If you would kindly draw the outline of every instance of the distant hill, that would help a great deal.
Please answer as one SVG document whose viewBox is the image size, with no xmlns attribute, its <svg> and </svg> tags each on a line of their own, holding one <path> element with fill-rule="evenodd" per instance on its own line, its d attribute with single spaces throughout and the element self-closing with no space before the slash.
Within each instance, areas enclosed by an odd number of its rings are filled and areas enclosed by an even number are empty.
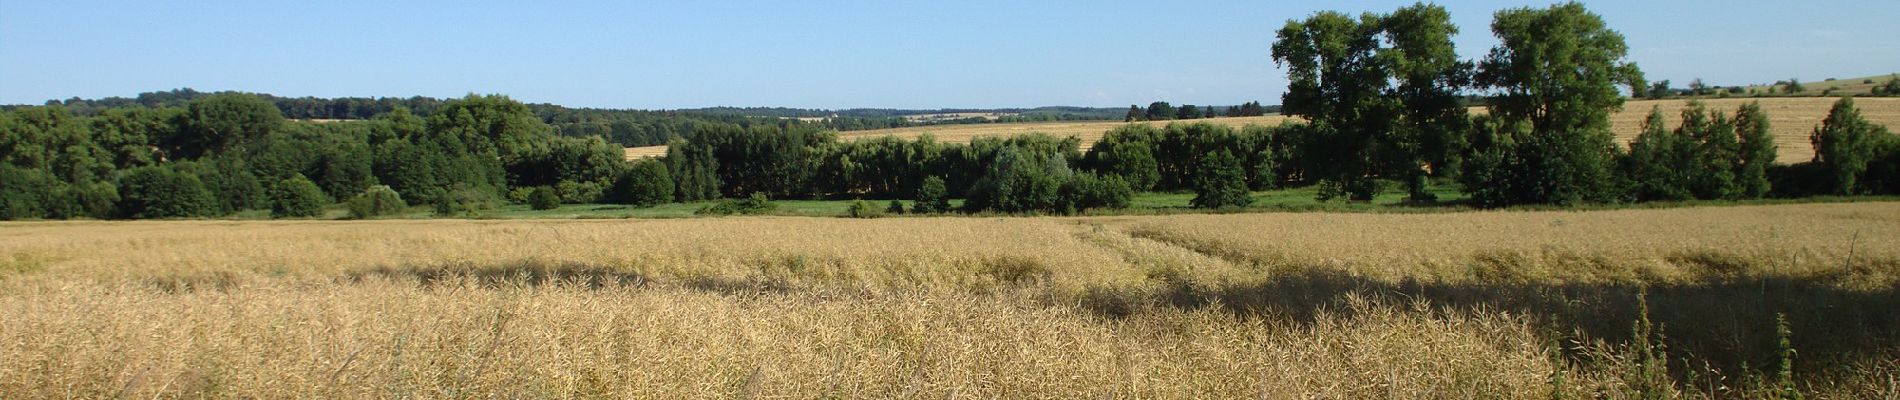
<svg viewBox="0 0 1900 400">
<path fill-rule="evenodd" d="M 1809 96 L 1839 96 L 1846 95 L 1861 96 L 1872 95 L 1875 87 L 1885 85 L 1891 80 L 1900 79 L 1900 73 L 1878 75 L 1849 78 L 1826 78 L 1821 80 L 1801 83 L 1805 90 L 1801 92 L 1792 94 L 1781 93 L 1784 85 L 1776 83 L 1752 85 L 1742 87 L 1745 93 L 1755 92 L 1770 93 L 1776 95 Z"/>
</svg>

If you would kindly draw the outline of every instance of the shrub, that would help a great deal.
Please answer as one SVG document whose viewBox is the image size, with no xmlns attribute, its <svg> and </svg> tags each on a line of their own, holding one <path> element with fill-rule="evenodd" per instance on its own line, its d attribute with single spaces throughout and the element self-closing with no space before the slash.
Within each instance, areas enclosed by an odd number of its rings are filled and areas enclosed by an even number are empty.
<svg viewBox="0 0 1900 400">
<path fill-rule="evenodd" d="M 1247 189 L 1244 172 L 1238 159 L 1225 150 L 1208 153 L 1202 160 L 1193 179 L 1193 186 L 1196 196 L 1190 203 L 1197 208 L 1212 208 L 1243 207 L 1251 204 L 1252 200 Z"/>
<path fill-rule="evenodd" d="M 506 194 L 506 200 L 511 203 L 518 204 L 527 204 L 531 194 L 535 191 L 535 187 L 517 187 L 509 190 Z"/>
<path fill-rule="evenodd" d="M 695 211 L 696 215 L 752 215 L 770 213 L 777 210 L 777 205 L 770 201 L 763 193 L 755 193 L 749 197 L 742 199 L 724 199 Z"/>
<path fill-rule="evenodd" d="M 563 180 L 555 186 L 560 202 L 573 204 L 584 203 L 592 203 L 601 200 L 604 196 L 605 191 L 601 184 L 592 181 L 580 182 Z"/>
<path fill-rule="evenodd" d="M 891 214 L 904 214 L 905 210 L 904 206 L 901 200 L 892 199 L 888 204 L 884 212 Z"/>
<path fill-rule="evenodd" d="M 400 213 L 406 205 L 398 193 L 386 185 L 376 185 L 353 197 L 346 203 L 351 219 L 367 219 Z"/>
<path fill-rule="evenodd" d="M 132 169 L 118 180 L 120 198 L 118 206 L 120 216 L 132 218 L 167 218 L 201 216 L 215 211 L 217 206 L 213 197 L 196 177 L 178 171 L 169 166 L 152 166 Z"/>
<path fill-rule="evenodd" d="M 550 210 L 558 208 L 563 201 L 554 188 L 543 186 L 535 188 L 528 198 L 530 207 L 535 210 Z"/>
<path fill-rule="evenodd" d="M 935 176 L 931 176 L 924 179 L 920 185 L 915 197 L 915 202 L 911 210 L 916 213 L 938 213 L 950 211 L 950 206 L 947 189 L 943 179 Z"/>
<path fill-rule="evenodd" d="M 1066 212 L 1081 212 L 1091 209 L 1106 208 L 1113 209 L 1126 208 L 1132 199 L 1133 191 L 1129 183 L 1117 175 L 1099 176 L 1092 174 L 1083 173 L 1074 175 L 1064 186 L 1063 196 Z"/>
<path fill-rule="evenodd" d="M 870 202 L 863 200 L 855 200 L 847 207 L 846 216 L 853 218 L 876 218 L 884 216 L 884 212 L 878 209 Z"/>
<path fill-rule="evenodd" d="M 675 190 L 675 183 L 665 164 L 652 160 L 646 160 L 635 164 L 616 179 L 608 195 L 609 201 L 643 207 L 651 206 L 672 201 Z"/>
<path fill-rule="evenodd" d="M 435 215 L 442 216 L 478 217 L 484 211 L 494 209 L 496 200 L 492 191 L 464 184 L 458 183 L 447 189 L 436 189 L 433 196 L 434 200 L 433 204 Z"/>
<path fill-rule="evenodd" d="M 989 167 L 987 173 L 971 187 L 964 206 L 968 211 L 995 211 L 1007 213 L 1062 212 L 1061 187 L 1073 174 L 1061 154 L 1045 153 L 1014 147 L 1005 147 L 997 153 L 996 158 Z"/>
<path fill-rule="evenodd" d="M 284 179 L 271 188 L 271 214 L 273 218 L 302 217 L 314 217 L 322 214 L 322 207 L 329 202 L 329 197 L 313 182 L 300 174 Z"/>
</svg>

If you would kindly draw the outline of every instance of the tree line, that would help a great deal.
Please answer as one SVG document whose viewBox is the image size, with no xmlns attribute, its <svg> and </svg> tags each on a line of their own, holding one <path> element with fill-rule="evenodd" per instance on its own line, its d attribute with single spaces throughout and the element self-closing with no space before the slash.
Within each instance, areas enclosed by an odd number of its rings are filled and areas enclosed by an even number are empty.
<svg viewBox="0 0 1900 400">
<path fill-rule="evenodd" d="M 1893 180 L 1878 170 L 1900 162 L 1893 135 L 1861 118 L 1849 99 L 1842 99 L 1813 135 L 1816 159 L 1784 168 L 1776 165 L 1765 112 L 1755 105 L 1743 107 L 1731 118 L 1698 104 L 1684 111 L 1684 125 L 1668 133 L 1655 114 L 1627 152 L 1613 141 L 1608 117 L 1622 106 L 1621 86 L 1638 95 L 1645 86 L 1639 67 L 1624 60 L 1627 50 L 1622 36 L 1578 2 L 1542 8 L 1507 9 L 1496 14 L 1490 29 L 1501 42 L 1479 60 L 1459 60 L 1449 37 L 1458 31 L 1443 7 L 1418 4 L 1383 14 L 1322 12 L 1303 20 L 1290 21 L 1278 33 L 1272 57 L 1289 70 L 1289 89 L 1283 98 L 1285 113 L 1308 119 L 1308 140 L 1298 152 L 1307 162 L 1306 178 L 1322 186 L 1321 197 L 1341 194 L 1358 201 L 1372 198 L 1383 180 L 1402 182 L 1415 200 L 1431 200 L 1423 189 L 1428 179 L 1458 181 L 1476 205 L 1568 204 L 1687 199 L 1730 199 L 1782 195 L 1900 193 L 1891 183 L 1859 184 Z M 1471 116 L 1457 98 L 1463 90 L 1484 92 L 1488 114 Z"/>
<path fill-rule="evenodd" d="M 365 201 L 386 203 L 391 192 L 410 205 L 433 205 L 443 214 L 475 212 L 505 199 L 525 197 L 524 188 L 554 187 L 574 201 L 593 201 L 604 196 L 611 183 L 628 168 L 620 148 L 597 137 L 582 138 L 560 137 L 525 105 L 501 96 L 474 96 L 442 102 L 426 119 L 400 107 L 366 121 L 329 123 L 287 122 L 278 108 L 258 95 L 226 93 L 197 98 L 181 106 L 128 106 L 101 110 L 94 116 L 78 116 L 62 105 L 17 108 L 0 114 L 0 219 L 39 218 L 152 218 L 221 216 L 248 210 L 269 210 L 276 216 L 311 216 L 324 205 L 366 196 Z"/>
<path fill-rule="evenodd" d="M 1276 113 L 1280 111 L 1279 106 L 1262 106 L 1256 100 L 1239 105 L 1225 107 L 1211 106 L 1198 107 L 1191 104 L 1186 104 L 1176 107 L 1165 101 L 1156 101 L 1144 108 L 1137 105 L 1131 105 L 1123 117 L 1124 122 L 1147 121 L 1178 120 L 1223 117 L 1238 117 L 1261 116 L 1271 113 Z"/>
</svg>

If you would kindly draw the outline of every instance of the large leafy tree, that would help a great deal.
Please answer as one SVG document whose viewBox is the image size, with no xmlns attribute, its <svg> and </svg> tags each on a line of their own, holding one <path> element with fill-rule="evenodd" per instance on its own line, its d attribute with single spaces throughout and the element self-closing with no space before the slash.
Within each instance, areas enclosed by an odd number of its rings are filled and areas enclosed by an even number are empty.
<svg viewBox="0 0 1900 400">
<path fill-rule="evenodd" d="M 1405 179 L 1414 198 L 1426 198 L 1425 179 L 1432 165 L 1450 164 L 1451 147 L 1465 117 L 1456 92 L 1468 83 L 1470 65 L 1458 59 L 1451 38 L 1458 30 L 1442 6 L 1416 4 L 1385 15 L 1367 13 L 1356 17 L 1336 12 L 1320 12 L 1304 20 L 1290 21 L 1278 32 L 1272 55 L 1277 63 L 1287 68 L 1290 81 L 1287 93 L 1283 97 L 1283 112 L 1313 121 L 1312 137 L 1303 147 L 1302 157 L 1309 158 L 1312 178 L 1334 182 L 1355 200 L 1370 200 L 1376 193 L 1375 177 Z"/>
<path fill-rule="evenodd" d="M 1451 37 L 1460 32 L 1443 6 L 1416 4 L 1395 11 L 1383 17 L 1381 23 L 1388 46 L 1378 53 L 1379 60 L 1398 84 L 1387 90 L 1388 95 L 1397 98 L 1401 107 L 1399 122 L 1384 149 L 1380 151 L 1382 168 L 1405 182 L 1410 195 L 1415 200 L 1425 200 L 1432 197 L 1426 190 L 1426 175 L 1440 171 L 1456 171 L 1458 149 L 1462 147 L 1462 133 L 1469 128 L 1466 106 L 1460 101 L 1459 91 L 1470 84 L 1471 63 L 1459 60 Z"/>
<path fill-rule="evenodd" d="M 1635 65 L 1624 60 L 1627 50 L 1622 35 L 1607 27 L 1602 18 L 1573 2 L 1541 9 L 1523 8 L 1499 11 L 1491 27 L 1500 42 L 1481 63 L 1476 82 L 1497 92 L 1489 105 L 1503 127 L 1512 128 L 1490 131 L 1510 135 L 1504 140 L 1487 140 L 1498 147 L 1477 150 L 1496 163 L 1486 166 L 1504 171 L 1487 171 L 1465 179 L 1477 203 L 1494 206 L 1527 203 L 1567 204 L 1611 200 L 1616 194 L 1610 167 L 1616 150 L 1607 117 L 1623 105 L 1618 86 L 1643 87 L 1641 73 Z"/>
<path fill-rule="evenodd" d="M 1369 200 L 1375 192 L 1372 179 L 1374 163 L 1373 147 L 1391 128 L 1397 106 L 1395 101 L 1385 96 L 1389 75 L 1376 58 L 1381 45 L 1379 38 L 1379 16 L 1369 13 L 1356 17 L 1326 10 L 1299 21 L 1289 21 L 1278 32 L 1272 51 L 1273 60 L 1288 69 L 1289 88 L 1282 98 L 1284 113 L 1304 117 L 1313 124 L 1313 135 L 1303 148 L 1302 156 L 1312 161 L 1311 178 L 1336 182 L 1355 198 Z"/>
</svg>

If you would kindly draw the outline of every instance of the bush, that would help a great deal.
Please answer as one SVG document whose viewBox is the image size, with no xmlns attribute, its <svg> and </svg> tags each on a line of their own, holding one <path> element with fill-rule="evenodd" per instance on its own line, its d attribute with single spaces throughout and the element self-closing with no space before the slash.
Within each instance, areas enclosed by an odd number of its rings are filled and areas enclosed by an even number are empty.
<svg viewBox="0 0 1900 400">
<path fill-rule="evenodd" d="M 202 216 L 217 211 L 215 200 L 196 177 L 178 171 L 169 166 L 151 166 L 132 169 L 118 180 L 120 198 L 118 206 L 120 216 L 131 218 L 168 218 Z"/>
<path fill-rule="evenodd" d="M 664 164 L 658 161 L 646 160 L 635 164 L 616 179 L 608 195 L 609 201 L 641 207 L 653 206 L 671 201 L 675 190 L 675 185 L 672 176 Z"/>
<path fill-rule="evenodd" d="M 1196 195 L 1190 203 L 1197 208 L 1212 208 L 1243 207 L 1251 204 L 1252 200 L 1248 191 L 1244 172 L 1238 159 L 1225 150 L 1208 153 L 1202 160 L 1193 179 L 1193 188 Z"/>
<path fill-rule="evenodd" d="M 984 176 L 975 183 L 970 190 L 964 206 L 969 211 L 994 211 L 1006 213 L 1055 213 L 1062 212 L 1061 190 L 1063 185 L 1073 174 L 1062 155 L 1012 147 L 1006 147 L 1000 150 Z"/>
<path fill-rule="evenodd" d="M 696 215 L 753 215 L 770 213 L 777 210 L 777 206 L 773 203 L 762 193 L 755 193 L 746 199 L 725 199 L 695 211 Z"/>
<path fill-rule="evenodd" d="M 935 176 L 931 176 L 924 179 L 920 185 L 915 197 L 915 202 L 912 208 L 913 213 L 940 213 L 950 211 L 950 206 L 947 189 L 943 179 Z"/>
<path fill-rule="evenodd" d="M 506 194 L 506 199 L 509 203 L 518 204 L 527 204 L 531 194 L 535 191 L 536 187 L 517 187 L 509 190 Z"/>
<path fill-rule="evenodd" d="M 350 218 L 357 219 L 367 219 L 400 213 L 406 205 L 398 193 L 386 185 L 376 185 L 349 199 L 346 205 L 349 211 Z"/>
<path fill-rule="evenodd" d="M 1116 209 L 1125 208 L 1130 204 L 1134 191 L 1128 182 L 1116 175 L 1098 176 L 1094 174 L 1082 173 L 1073 176 L 1063 187 L 1064 209 L 1069 212 L 1079 212 L 1101 208 Z"/>
<path fill-rule="evenodd" d="M 590 181 L 585 182 L 567 181 L 560 181 L 555 187 L 561 202 L 573 204 L 597 202 L 603 198 L 605 191 L 603 187 L 598 183 Z"/>
<path fill-rule="evenodd" d="M 272 218 L 303 217 L 313 217 L 321 215 L 323 206 L 329 202 L 329 197 L 313 182 L 299 174 L 289 178 L 285 179 L 272 187 L 270 198 Z"/>
<path fill-rule="evenodd" d="M 857 218 L 878 218 L 884 216 L 884 212 L 878 209 L 870 202 L 863 200 L 854 200 L 848 207 L 846 213 L 846 217 Z"/>
<path fill-rule="evenodd" d="M 496 200 L 493 191 L 458 183 L 445 190 L 437 188 L 432 196 L 435 215 L 442 216 L 479 217 L 483 211 L 494 209 Z"/>
<path fill-rule="evenodd" d="M 901 200 L 892 199 L 888 204 L 885 210 L 888 214 L 900 215 L 905 213 L 905 209 Z"/>
<path fill-rule="evenodd" d="M 550 210 L 558 208 L 560 206 L 562 199 L 553 188 L 544 186 L 535 188 L 528 198 L 530 207 L 535 210 Z"/>
</svg>

